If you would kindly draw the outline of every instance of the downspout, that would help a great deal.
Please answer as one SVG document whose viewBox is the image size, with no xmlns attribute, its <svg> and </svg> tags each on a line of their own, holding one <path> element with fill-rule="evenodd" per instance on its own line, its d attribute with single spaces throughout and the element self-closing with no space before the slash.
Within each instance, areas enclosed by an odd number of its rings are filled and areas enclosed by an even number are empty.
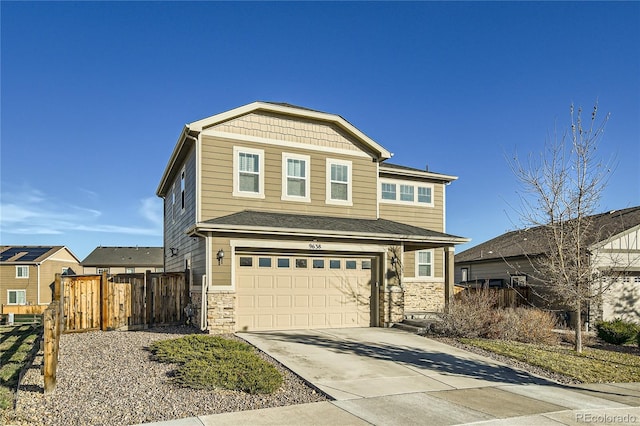
<svg viewBox="0 0 640 426">
<path fill-rule="evenodd" d="M 40 305 L 40 295 L 41 291 L 40 286 L 40 268 L 41 264 L 39 263 L 36 264 L 37 268 L 37 305 Z"/>
<path fill-rule="evenodd" d="M 192 234 L 205 239 L 205 275 L 202 277 L 201 290 L 200 324 L 200 328 L 202 331 L 207 330 L 208 326 L 207 322 L 208 298 L 208 285 L 211 275 L 211 266 L 209 237 L 195 230 Z"/>
</svg>

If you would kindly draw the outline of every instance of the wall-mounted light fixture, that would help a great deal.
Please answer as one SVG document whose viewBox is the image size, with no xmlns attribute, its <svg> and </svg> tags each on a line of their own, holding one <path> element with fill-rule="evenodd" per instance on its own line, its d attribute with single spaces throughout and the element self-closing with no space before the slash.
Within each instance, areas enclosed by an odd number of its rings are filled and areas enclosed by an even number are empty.
<svg viewBox="0 0 640 426">
<path fill-rule="evenodd" d="M 223 265 L 224 253 L 223 249 L 219 249 L 216 255 L 216 259 L 218 260 L 218 265 Z"/>
<path fill-rule="evenodd" d="M 170 249 L 171 253 L 171 257 L 174 257 L 178 255 L 178 248 L 171 247 Z"/>
</svg>

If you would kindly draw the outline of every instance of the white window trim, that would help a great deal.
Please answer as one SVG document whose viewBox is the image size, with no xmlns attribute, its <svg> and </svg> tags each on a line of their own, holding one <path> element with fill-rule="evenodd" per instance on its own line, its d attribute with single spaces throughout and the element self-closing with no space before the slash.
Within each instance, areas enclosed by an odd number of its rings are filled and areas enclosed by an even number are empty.
<svg viewBox="0 0 640 426">
<path fill-rule="evenodd" d="M 326 161 L 326 204 L 349 206 L 353 206 L 352 197 L 353 182 L 352 175 L 352 161 L 346 160 L 342 160 L 327 158 Z M 347 196 L 347 200 L 337 200 L 331 198 L 331 164 L 339 165 L 343 165 L 348 167 Z"/>
<path fill-rule="evenodd" d="M 233 151 L 233 190 L 232 195 L 235 197 L 258 198 L 265 199 L 264 190 L 264 178 L 265 174 L 264 165 L 264 150 L 234 146 Z M 260 156 L 259 157 L 259 192 L 254 192 L 240 191 L 239 188 L 240 181 L 239 176 L 239 153 L 246 153 Z"/>
<path fill-rule="evenodd" d="M 8 289 L 7 292 L 7 305 L 11 305 L 15 306 L 20 305 L 26 305 L 27 303 L 26 294 L 26 290 L 24 289 Z M 10 300 L 10 296 L 8 295 L 12 292 L 19 292 L 24 293 L 24 303 L 11 303 Z M 16 295 L 16 300 L 18 300 L 18 298 Z"/>
<path fill-rule="evenodd" d="M 380 203 L 398 204 L 428 207 L 434 207 L 435 186 L 433 183 L 429 183 L 413 181 L 399 180 L 383 178 L 379 180 L 378 187 L 378 198 Z M 382 183 L 387 184 L 392 184 L 396 185 L 396 200 L 382 198 Z M 401 200 L 401 185 L 409 185 L 414 187 L 413 201 L 407 201 Z M 418 196 L 419 188 L 422 187 L 430 188 L 431 192 L 431 203 L 418 202 Z"/>
<path fill-rule="evenodd" d="M 427 250 L 420 250 L 415 252 L 415 277 L 421 279 L 430 278 L 434 278 L 435 274 L 435 249 L 429 249 Z M 431 271 L 430 275 L 419 275 L 419 265 L 420 267 L 419 258 L 419 254 L 422 252 L 431 252 Z"/>
<path fill-rule="evenodd" d="M 16 272 L 15 277 L 18 279 L 28 279 L 29 277 L 29 266 L 27 265 L 17 265 L 16 268 Z M 24 275 L 20 276 L 18 273 L 19 270 L 24 270 L 26 271 L 26 275 Z"/>
<path fill-rule="evenodd" d="M 311 201 L 310 192 L 311 167 L 310 160 L 310 156 L 290 153 L 282 153 L 282 191 L 281 200 L 286 201 L 309 202 Z M 306 173 L 305 180 L 305 197 L 288 195 L 288 180 L 287 171 L 288 169 L 287 164 L 289 159 L 301 160 L 305 162 L 305 169 Z"/>
</svg>

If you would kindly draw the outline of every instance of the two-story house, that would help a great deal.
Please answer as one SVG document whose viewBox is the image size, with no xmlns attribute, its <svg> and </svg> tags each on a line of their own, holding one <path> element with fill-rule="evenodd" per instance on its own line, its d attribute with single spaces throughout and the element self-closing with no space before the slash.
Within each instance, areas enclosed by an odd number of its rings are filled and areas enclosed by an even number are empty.
<svg viewBox="0 0 640 426">
<path fill-rule="evenodd" d="M 66 247 L 62 246 L 0 246 L 0 305 L 5 306 L 19 306 L 24 305 L 39 306 L 38 312 L 42 310 L 52 301 L 55 276 L 58 273 L 74 274 L 80 271 L 79 259 Z"/>
<path fill-rule="evenodd" d="M 164 200 L 165 271 L 191 271 L 191 295 L 202 328 L 214 332 L 343 327 L 384 326 L 401 321 L 406 312 L 441 311 L 453 293 L 454 246 L 469 240 L 445 233 L 445 189 L 457 177 L 385 163 L 392 154 L 340 116 L 285 104 L 255 102 L 184 126 L 156 191 Z"/>
</svg>

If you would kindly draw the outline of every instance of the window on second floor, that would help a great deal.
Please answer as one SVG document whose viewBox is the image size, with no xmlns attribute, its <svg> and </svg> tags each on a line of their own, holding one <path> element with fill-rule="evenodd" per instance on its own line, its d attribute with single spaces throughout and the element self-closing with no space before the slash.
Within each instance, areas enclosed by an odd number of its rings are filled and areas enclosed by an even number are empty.
<svg viewBox="0 0 640 426">
<path fill-rule="evenodd" d="M 16 266 L 16 278 L 29 278 L 29 267 L 27 266 Z"/>
<path fill-rule="evenodd" d="M 282 160 L 282 200 L 310 202 L 310 156 L 283 153 Z"/>
<path fill-rule="evenodd" d="M 433 262 L 434 255 L 433 250 L 424 250 L 416 252 L 416 277 L 434 277 Z"/>
<path fill-rule="evenodd" d="M 403 204 L 411 204 L 423 206 L 433 207 L 433 184 L 408 181 L 402 181 L 380 180 L 380 200 L 383 202 Z"/>
<path fill-rule="evenodd" d="M 352 205 L 352 165 L 351 161 L 327 159 L 327 193 L 326 202 L 329 204 L 335 204 Z"/>
<path fill-rule="evenodd" d="M 234 147 L 233 180 L 233 195 L 236 196 L 260 198 L 264 198 L 264 151 L 255 149 Z"/>
</svg>

